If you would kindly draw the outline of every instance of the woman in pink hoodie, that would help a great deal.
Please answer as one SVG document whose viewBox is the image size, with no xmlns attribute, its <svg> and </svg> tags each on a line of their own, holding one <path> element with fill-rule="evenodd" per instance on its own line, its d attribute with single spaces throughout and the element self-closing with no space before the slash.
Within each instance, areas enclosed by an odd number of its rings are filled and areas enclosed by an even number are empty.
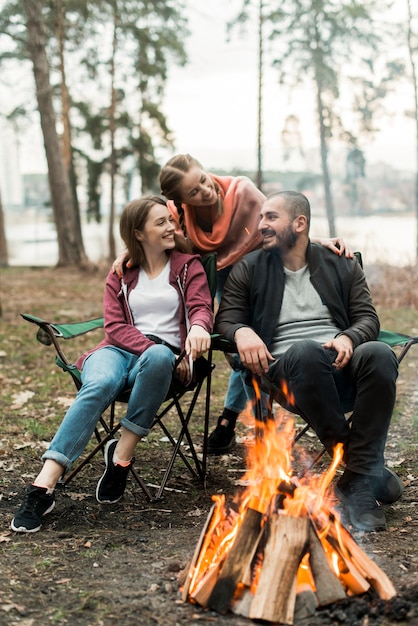
<svg viewBox="0 0 418 626">
<path fill-rule="evenodd" d="M 126 412 L 121 421 L 121 438 L 108 441 L 105 450 L 106 468 L 97 485 L 96 498 L 101 503 L 114 503 L 122 498 L 137 442 L 148 433 L 154 417 L 167 394 L 174 373 L 186 386 L 190 379 L 190 363 L 208 350 L 213 322 L 212 300 L 205 272 L 199 256 L 183 252 L 175 234 L 174 220 L 162 198 L 157 195 L 130 202 L 125 208 L 120 219 L 120 232 L 129 252 L 130 268 L 124 267 L 120 278 L 111 270 L 106 279 L 104 299 L 104 339 L 95 349 L 82 356 L 76 364 L 81 370 L 82 385 L 73 404 L 67 412 L 47 451 L 43 455 L 44 465 L 34 482 L 28 488 L 23 501 L 10 526 L 15 532 L 34 532 L 40 529 L 43 516 L 51 511 L 55 504 L 54 488 L 59 479 L 84 450 L 101 415 L 122 391 L 131 390 Z"/>
</svg>

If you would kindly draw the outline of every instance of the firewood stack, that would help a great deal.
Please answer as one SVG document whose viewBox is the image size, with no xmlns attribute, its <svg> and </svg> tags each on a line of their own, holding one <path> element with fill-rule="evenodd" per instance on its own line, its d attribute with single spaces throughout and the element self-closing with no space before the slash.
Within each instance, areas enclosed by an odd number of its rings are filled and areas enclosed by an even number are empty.
<svg viewBox="0 0 418 626">
<path fill-rule="evenodd" d="M 251 619 L 290 625 L 294 623 L 295 615 L 306 618 L 318 608 L 367 591 L 371 588 L 383 599 L 389 600 L 397 594 L 387 576 L 363 551 L 329 505 L 325 494 L 343 453 L 338 451 L 328 472 L 318 480 L 307 479 L 300 485 L 292 479 L 277 478 L 273 492 L 271 474 L 267 469 L 269 487 L 252 472 L 248 473 L 250 486 L 244 496 L 227 503 L 224 497 L 212 497 L 215 502 L 209 514 L 192 558 L 181 579 L 182 599 L 224 614 L 230 611 Z M 264 456 L 263 471 L 268 465 L 269 459 Z M 256 455 L 260 460 L 264 455 L 258 451 Z"/>
</svg>

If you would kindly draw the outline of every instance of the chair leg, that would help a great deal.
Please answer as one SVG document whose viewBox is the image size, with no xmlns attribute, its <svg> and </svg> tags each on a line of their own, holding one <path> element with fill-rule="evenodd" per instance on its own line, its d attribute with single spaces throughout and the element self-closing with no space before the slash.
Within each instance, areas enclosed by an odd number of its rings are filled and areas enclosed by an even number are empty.
<svg viewBox="0 0 418 626">
<path fill-rule="evenodd" d="M 177 442 L 171 434 L 165 425 L 162 419 L 166 412 L 165 411 L 159 415 L 155 420 L 153 426 L 158 423 L 159 425 L 166 436 L 169 440 L 173 447 L 177 447 Z M 186 466 L 191 473 L 197 477 L 197 473 L 187 458 L 182 451 L 178 445 L 177 455 L 178 454 Z M 175 403 L 173 400 L 169 408 L 175 405 Z M 179 436 L 180 442 L 181 440 Z"/>
<path fill-rule="evenodd" d="M 134 479 L 145 495 L 149 502 L 152 502 L 156 500 L 156 497 L 153 495 L 143 479 L 140 476 L 133 466 L 131 466 L 130 471 Z"/>
<path fill-rule="evenodd" d="M 207 485 L 207 454 L 209 431 L 210 405 L 210 400 L 212 377 L 212 372 L 214 367 L 213 362 L 213 349 L 211 347 L 208 353 L 208 357 L 209 371 L 206 382 L 205 414 L 204 425 L 204 431 L 202 453 L 202 464 L 201 462 L 203 488 L 206 489 Z"/>
<path fill-rule="evenodd" d="M 189 406 L 186 416 L 185 416 L 176 395 L 173 399 L 177 409 L 178 415 L 182 426 L 176 442 L 160 419 L 157 420 L 163 430 L 173 445 L 173 450 L 167 467 L 161 482 L 155 496 L 156 499 L 161 498 L 167 482 L 170 476 L 177 456 L 180 456 L 193 476 L 202 479 L 202 468 L 188 430 L 188 425 L 202 385 L 201 382 L 194 391 L 193 398 Z M 196 469 L 192 466 L 182 452 L 180 446 L 185 436 L 187 439 Z"/>
</svg>

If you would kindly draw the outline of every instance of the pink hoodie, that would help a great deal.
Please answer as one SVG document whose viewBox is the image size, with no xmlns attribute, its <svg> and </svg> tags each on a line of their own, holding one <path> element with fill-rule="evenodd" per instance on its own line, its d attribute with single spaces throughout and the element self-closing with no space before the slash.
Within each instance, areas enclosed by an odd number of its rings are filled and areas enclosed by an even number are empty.
<svg viewBox="0 0 418 626">
<path fill-rule="evenodd" d="M 109 345 L 116 346 L 135 354 L 140 355 L 154 343 L 139 331 L 134 325 L 130 309 L 128 305 L 128 294 L 137 284 L 139 272 L 139 267 L 125 268 L 121 279 L 111 270 L 107 276 L 103 304 L 105 337 L 95 348 L 84 354 L 77 360 L 76 366 L 81 369 L 86 357 L 96 350 Z M 181 291 L 183 290 L 190 323 L 201 326 L 210 333 L 213 327 L 213 315 L 212 298 L 210 293 L 206 274 L 198 255 L 184 254 L 174 249 L 170 254 L 171 265 L 169 282 L 180 294 L 180 307 L 179 316 L 181 344 L 183 349 L 187 333 L 183 298 Z"/>
</svg>

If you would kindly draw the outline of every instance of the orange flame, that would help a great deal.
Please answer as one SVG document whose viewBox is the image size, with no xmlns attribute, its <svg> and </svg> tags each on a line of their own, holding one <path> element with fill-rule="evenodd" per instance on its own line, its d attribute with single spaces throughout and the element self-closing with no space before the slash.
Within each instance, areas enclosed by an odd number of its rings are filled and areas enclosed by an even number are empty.
<svg viewBox="0 0 418 626">
<path fill-rule="evenodd" d="M 198 559 L 189 573 L 190 582 L 188 594 L 191 598 L 203 579 L 207 579 L 215 569 L 221 567 L 232 546 L 249 508 L 254 509 L 263 515 L 264 521 L 271 512 L 279 512 L 284 515 L 309 517 L 313 520 L 329 563 L 338 576 L 341 569 L 340 557 L 344 552 L 343 543 L 340 539 L 341 551 L 335 550 L 325 539 L 331 520 L 334 525 L 334 531 L 339 535 L 339 521 L 334 519 L 334 514 L 330 515 L 329 488 L 343 455 L 343 446 L 339 443 L 335 448 L 332 462 L 327 471 L 320 475 L 305 475 L 299 479 L 293 475 L 292 463 L 293 459 L 292 453 L 295 430 L 294 422 L 292 418 L 279 413 L 274 419 L 257 420 L 255 439 L 246 445 L 246 471 L 240 483 L 245 488 L 234 497 L 232 504 L 228 506 L 224 497 L 212 496 L 215 503 L 211 519 L 202 542 Z M 299 568 L 297 585 L 310 585 L 313 590 L 315 586 L 309 564 L 309 558 L 304 558 Z M 262 565 L 262 559 L 254 568 L 251 590 L 254 592 Z M 281 391 L 290 403 L 294 400 L 286 385 L 282 384 Z M 260 400 L 260 389 L 254 380 L 256 399 Z"/>
</svg>

